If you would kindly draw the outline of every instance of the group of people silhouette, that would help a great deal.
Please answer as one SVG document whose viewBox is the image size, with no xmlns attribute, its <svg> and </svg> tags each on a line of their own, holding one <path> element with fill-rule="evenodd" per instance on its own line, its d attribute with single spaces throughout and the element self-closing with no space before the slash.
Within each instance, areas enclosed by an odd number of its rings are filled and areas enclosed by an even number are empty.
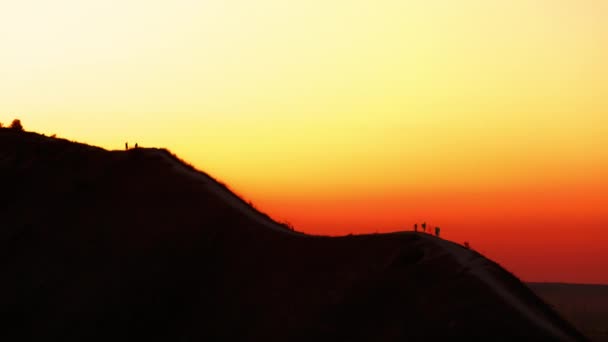
<svg viewBox="0 0 608 342">
<path fill-rule="evenodd" d="M 441 228 L 436 226 L 434 229 L 434 232 L 437 237 L 439 237 Z M 424 221 L 421 225 L 422 231 L 425 232 L 426 232 L 427 227 L 427 223 L 425 222 Z M 414 224 L 414 231 L 417 232 L 418 232 L 418 223 Z M 429 233 L 431 228 L 429 226 Z"/>
<path fill-rule="evenodd" d="M 440 235 L 441 228 L 437 226 L 434 229 L 434 233 L 438 238 Z M 426 222 L 423 222 L 420 226 L 423 233 L 424 231 L 426 234 L 427 224 Z M 467 241 L 466 240 L 463 244 L 463 246 L 467 249 L 471 249 L 470 243 Z M 418 223 L 414 224 L 414 231 L 417 232 L 418 232 Z M 429 226 L 429 233 L 431 233 L 430 229 L 432 229 Z"/>
<path fill-rule="evenodd" d="M 125 142 L 125 150 L 129 150 L 129 147 L 128 142 Z M 138 147 L 138 143 L 135 143 L 135 144 L 134 148 L 137 149 Z"/>
</svg>

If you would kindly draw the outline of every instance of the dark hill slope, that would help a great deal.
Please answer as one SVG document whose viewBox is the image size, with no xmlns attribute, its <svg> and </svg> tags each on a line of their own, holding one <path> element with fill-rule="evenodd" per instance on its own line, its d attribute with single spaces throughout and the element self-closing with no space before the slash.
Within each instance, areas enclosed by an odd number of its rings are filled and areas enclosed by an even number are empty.
<svg viewBox="0 0 608 342">
<path fill-rule="evenodd" d="M 206 184 L 179 162 L 165 150 L 147 149 L 115 152 L 33 134 L 0 129 L 0 178 L 3 182 L 0 199 L 0 309 L 5 317 L 0 332 L 0 340 L 89 341 L 128 340 L 203 341 L 408 341 L 463 337 L 507 340 L 522 337 L 535 340 L 584 339 L 566 322 L 561 319 L 516 278 L 476 253 L 470 253 L 473 263 L 480 262 L 500 285 L 558 331 L 557 335 L 523 313 L 518 307 L 470 268 L 464 266 L 446 249 L 468 252 L 460 247 L 424 234 L 400 233 L 329 238 L 299 234 L 272 223 L 260 213 L 254 215 L 217 194 L 218 185 Z"/>
</svg>

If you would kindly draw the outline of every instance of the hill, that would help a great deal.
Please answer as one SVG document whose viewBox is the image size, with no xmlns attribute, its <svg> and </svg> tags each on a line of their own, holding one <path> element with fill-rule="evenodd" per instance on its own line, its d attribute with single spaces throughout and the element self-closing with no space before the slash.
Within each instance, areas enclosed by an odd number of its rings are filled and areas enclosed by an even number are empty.
<svg viewBox="0 0 608 342">
<path fill-rule="evenodd" d="M 469 339 L 512 340 L 516 338 L 581 341 L 586 339 L 509 272 L 476 252 L 426 234 L 407 232 L 337 237 L 309 236 L 282 225 L 256 210 L 205 173 L 197 171 L 164 149 L 136 149 L 128 151 L 112 151 L 31 133 L 0 129 L 0 177 L 3 181 L 0 199 L 0 306 L 6 319 L 0 332 L 0 340 L 105 341 L 109 340 L 226 341 L 413 341 L 464 337 Z"/>
</svg>

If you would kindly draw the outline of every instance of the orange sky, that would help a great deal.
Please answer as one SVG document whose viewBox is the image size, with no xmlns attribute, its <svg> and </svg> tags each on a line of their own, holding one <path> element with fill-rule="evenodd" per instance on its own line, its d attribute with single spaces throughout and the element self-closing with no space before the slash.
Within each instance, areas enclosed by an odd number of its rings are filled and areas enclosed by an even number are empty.
<svg viewBox="0 0 608 342">
<path fill-rule="evenodd" d="M 128 141 L 146 146 L 164 146 L 223 181 L 277 219 L 290 221 L 300 230 L 317 234 L 338 234 L 399 230 L 424 220 L 440 226 L 446 239 L 465 241 L 526 280 L 608 283 L 608 231 L 608 95 L 608 3 L 602 0 L 541 0 L 537 1 L 427 0 L 281 1 L 277 0 L 175 1 L 160 3 L 138 0 L 113 1 L 25 0 L 0 3 L 0 122 L 21 118 L 26 128 L 118 150 Z"/>
</svg>

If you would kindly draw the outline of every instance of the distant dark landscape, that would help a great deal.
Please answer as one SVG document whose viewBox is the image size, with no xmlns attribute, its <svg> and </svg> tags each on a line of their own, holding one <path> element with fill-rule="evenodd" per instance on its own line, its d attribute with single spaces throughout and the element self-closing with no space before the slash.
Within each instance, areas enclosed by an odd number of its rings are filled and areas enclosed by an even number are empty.
<svg viewBox="0 0 608 342">
<path fill-rule="evenodd" d="M 608 285 L 565 284 L 559 283 L 527 283 L 542 299 L 552 306 L 593 341 L 608 341 Z"/>
<path fill-rule="evenodd" d="M 525 284 L 502 267 L 472 250 L 428 234 L 408 232 L 330 237 L 306 235 L 270 219 L 206 174 L 196 170 L 165 149 L 143 148 L 113 151 L 5 127 L 0 130 L 0 177 L 3 181 L 0 199 L 0 307 L 5 320 L 0 333 L 1 341 L 102 341 L 125 340 L 199 341 L 431 341 L 435 340 L 538 341 L 577 341 L 605 337 L 600 327 L 606 306 L 605 287 L 577 289 L 548 284 Z M 597 306 L 569 299 L 584 292 Z"/>
</svg>

